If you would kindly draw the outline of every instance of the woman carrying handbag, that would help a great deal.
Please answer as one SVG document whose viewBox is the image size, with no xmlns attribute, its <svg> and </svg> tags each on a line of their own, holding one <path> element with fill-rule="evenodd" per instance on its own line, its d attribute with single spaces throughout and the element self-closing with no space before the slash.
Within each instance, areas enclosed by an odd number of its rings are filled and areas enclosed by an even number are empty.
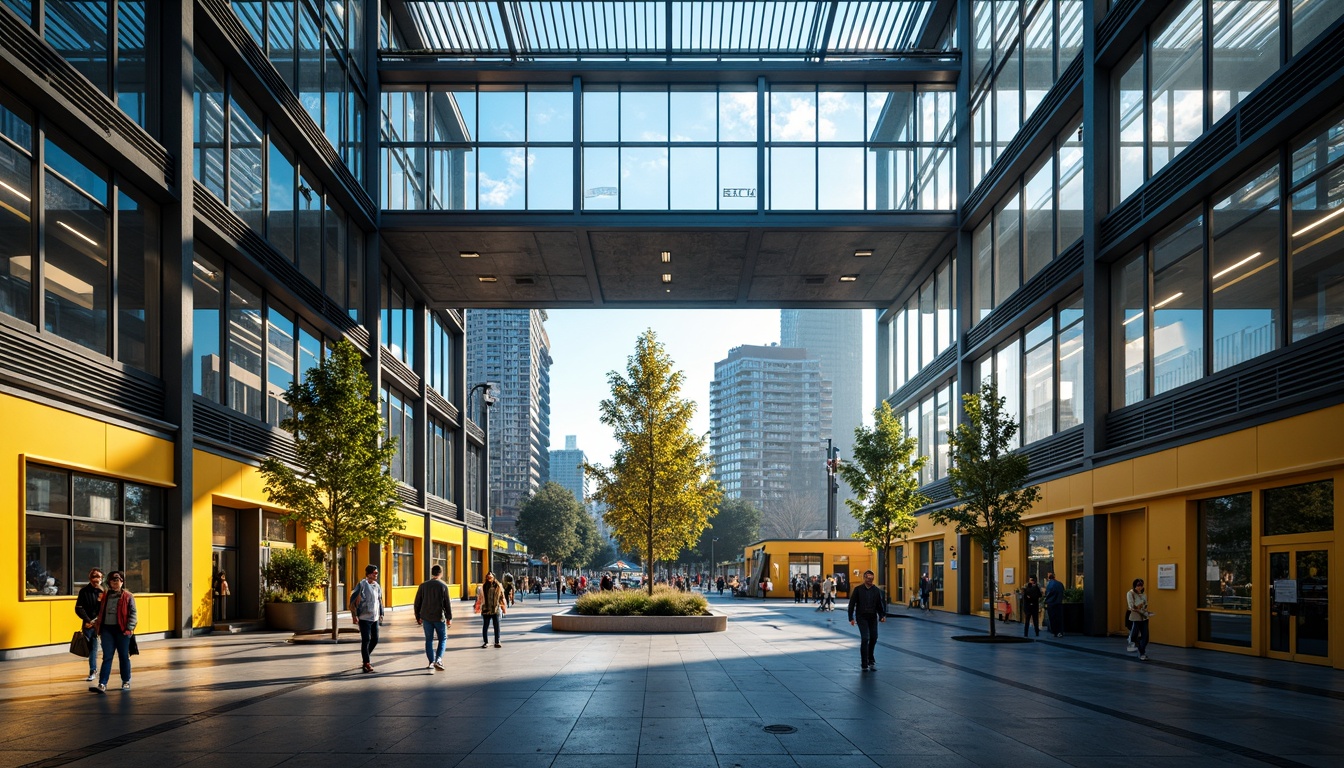
<svg viewBox="0 0 1344 768">
<path fill-rule="evenodd" d="M 92 692 L 104 694 L 110 677 L 113 654 L 119 658 L 123 691 L 131 688 L 131 666 L 130 657 L 135 651 L 134 629 L 137 623 L 137 614 L 134 595 L 124 587 L 124 573 L 115 569 L 107 575 L 108 588 L 102 595 L 95 624 L 101 641 L 103 657 L 97 686 L 88 688 Z"/>
</svg>

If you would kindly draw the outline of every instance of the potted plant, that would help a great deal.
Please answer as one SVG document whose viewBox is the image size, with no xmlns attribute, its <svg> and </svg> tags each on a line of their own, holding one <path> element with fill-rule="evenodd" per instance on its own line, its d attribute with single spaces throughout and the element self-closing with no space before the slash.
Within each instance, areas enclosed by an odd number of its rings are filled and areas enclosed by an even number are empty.
<svg viewBox="0 0 1344 768">
<path fill-rule="evenodd" d="M 1083 589 L 1065 587 L 1062 605 L 1064 631 L 1070 633 L 1084 633 L 1084 622 Z"/>
<path fill-rule="evenodd" d="M 325 570 L 306 549 L 272 548 L 268 564 L 261 570 L 266 584 L 265 616 L 269 626 L 275 629 L 298 632 L 322 630 L 326 622 L 326 607 L 320 593 Z"/>
</svg>

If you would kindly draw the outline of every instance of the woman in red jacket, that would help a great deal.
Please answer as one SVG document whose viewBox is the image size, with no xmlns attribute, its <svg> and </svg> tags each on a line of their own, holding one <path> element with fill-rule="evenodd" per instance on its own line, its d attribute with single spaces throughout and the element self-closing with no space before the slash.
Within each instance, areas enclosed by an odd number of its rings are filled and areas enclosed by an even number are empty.
<svg viewBox="0 0 1344 768">
<path fill-rule="evenodd" d="M 120 673 L 123 691 L 131 688 L 131 666 L 130 657 L 137 617 L 134 595 L 124 587 L 124 573 L 115 569 L 107 575 L 108 588 L 102 595 L 95 625 L 100 637 L 103 655 L 98 684 L 88 690 L 100 694 L 105 693 L 111 672 L 112 659 L 115 652 L 120 662 Z"/>
</svg>

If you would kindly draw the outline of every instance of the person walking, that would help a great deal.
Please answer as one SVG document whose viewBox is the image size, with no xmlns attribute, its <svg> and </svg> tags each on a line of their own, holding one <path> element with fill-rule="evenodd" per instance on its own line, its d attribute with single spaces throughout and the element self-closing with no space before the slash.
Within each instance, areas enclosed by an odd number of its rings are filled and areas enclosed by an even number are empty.
<svg viewBox="0 0 1344 768">
<path fill-rule="evenodd" d="M 89 672 L 85 682 L 93 682 L 97 677 L 99 666 L 99 633 L 96 626 L 103 593 L 103 572 L 95 567 L 88 574 L 89 582 L 78 592 L 75 608 L 75 612 L 82 622 L 82 631 L 89 643 L 90 652 L 87 660 Z"/>
<path fill-rule="evenodd" d="M 1056 637 L 1063 637 L 1063 628 L 1062 609 L 1064 590 L 1062 583 L 1056 580 L 1054 572 L 1050 572 L 1046 576 L 1047 580 L 1044 592 L 1044 601 L 1047 613 L 1048 625 L 1048 631 Z"/>
<path fill-rule="evenodd" d="M 1131 624 L 1127 649 L 1128 653 L 1138 651 L 1140 660 L 1147 661 L 1146 649 L 1149 641 L 1149 617 L 1154 613 L 1148 609 L 1148 600 L 1143 579 L 1134 579 L 1131 590 L 1127 593 L 1126 598 L 1128 612 L 1127 616 Z"/>
<path fill-rule="evenodd" d="M 724 577 L 720 575 L 716 578 L 715 583 L 717 590 L 718 595 L 721 597 L 725 588 L 725 581 Z"/>
<path fill-rule="evenodd" d="M 423 627 L 428 668 L 431 672 L 444 670 L 442 659 L 446 642 L 447 629 L 451 626 L 452 612 L 448 586 L 441 578 L 442 572 L 441 566 L 436 564 L 431 567 L 431 578 L 419 585 L 414 601 L 414 613 L 417 623 Z M 437 638 L 437 648 L 433 641 Z"/>
<path fill-rule="evenodd" d="M 1024 637 L 1028 636 L 1028 628 L 1034 624 L 1036 637 L 1040 635 L 1040 623 L 1039 614 L 1040 602 L 1043 594 L 1035 576 L 1029 576 L 1027 585 L 1021 591 L 1020 601 L 1021 605 Z"/>
<path fill-rule="evenodd" d="M 919 583 L 919 603 L 921 608 L 927 612 L 930 608 L 930 597 L 932 589 L 930 580 L 927 573 L 923 573 Z"/>
<path fill-rule="evenodd" d="M 875 586 L 875 573 L 867 569 L 863 575 L 863 583 L 854 589 L 849 596 L 848 617 L 851 625 L 858 624 L 860 635 L 861 667 L 863 671 L 876 671 L 874 652 L 878 637 L 878 622 L 884 622 L 887 615 L 885 596 L 881 589 Z"/>
<path fill-rule="evenodd" d="M 836 582 L 833 576 L 827 576 L 822 585 L 822 604 L 820 610 L 830 611 L 834 611 L 834 601 L 836 590 Z"/>
<path fill-rule="evenodd" d="M 500 640 L 500 617 L 506 613 L 506 604 L 502 587 L 495 579 L 494 573 L 486 573 L 485 582 L 478 587 L 474 611 L 482 616 L 482 648 L 488 647 L 488 630 L 492 623 L 494 628 L 494 648 L 502 648 Z"/>
<path fill-rule="evenodd" d="M 114 570 L 107 575 L 108 588 L 101 596 L 95 625 L 100 637 L 103 655 L 97 686 L 88 688 L 92 692 L 103 694 L 110 678 L 113 655 L 118 657 L 123 691 L 131 689 L 131 665 L 130 656 L 135 648 L 134 633 L 138 619 L 134 595 L 124 587 L 124 573 Z"/>
<path fill-rule="evenodd" d="M 512 607 L 514 603 L 514 595 L 515 587 L 512 575 L 506 572 L 502 578 L 502 582 L 507 606 Z"/>
<path fill-rule="evenodd" d="M 370 564 L 366 566 L 366 577 L 357 584 L 350 598 L 350 609 L 354 623 L 360 628 L 362 669 L 366 673 L 372 673 L 371 656 L 379 641 L 379 623 L 382 613 L 382 594 L 378 582 L 379 569 L 376 565 Z"/>
</svg>

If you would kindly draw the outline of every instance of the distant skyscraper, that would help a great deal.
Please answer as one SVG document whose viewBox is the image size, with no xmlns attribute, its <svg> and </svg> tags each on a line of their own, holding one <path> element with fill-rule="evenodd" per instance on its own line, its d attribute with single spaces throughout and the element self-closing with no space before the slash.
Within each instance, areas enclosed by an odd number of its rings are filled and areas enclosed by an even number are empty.
<svg viewBox="0 0 1344 768">
<path fill-rule="evenodd" d="M 715 476 L 726 496 L 742 498 L 766 512 L 766 521 L 783 518 L 780 535 L 799 536 L 803 530 L 825 530 L 824 438 L 831 436 L 832 404 L 831 384 L 822 375 L 819 360 L 809 357 L 803 349 L 772 346 L 743 346 L 732 349 L 726 359 L 716 363 L 710 394 L 710 450 L 715 466 Z"/>
<path fill-rule="evenodd" d="M 467 314 L 467 374 L 469 387 L 485 382 L 495 382 L 496 403 L 490 413 L 489 455 L 490 459 L 490 501 L 496 530 L 509 534 L 515 528 L 518 509 L 525 498 L 539 488 L 549 475 L 550 409 L 550 342 L 544 326 L 547 316 L 544 310 L 468 309 Z"/>
<path fill-rule="evenodd" d="M 781 310 L 781 346 L 805 348 L 809 357 L 820 360 L 822 375 L 832 383 L 833 437 L 842 460 L 851 458 L 854 429 L 864 423 L 864 405 L 862 401 L 862 310 Z M 845 482 L 840 481 L 837 497 L 837 523 L 843 537 L 855 531 L 855 523 L 842 499 L 854 497 Z M 815 469 L 825 475 L 824 463 Z"/>
<path fill-rule="evenodd" d="M 581 467 L 587 460 L 586 453 L 577 447 L 577 436 L 567 435 L 565 439 L 565 448 L 561 450 L 551 450 L 550 457 L 551 481 L 559 484 L 570 490 L 578 501 L 593 518 L 599 532 L 604 538 L 608 538 L 607 528 L 598 511 L 598 505 L 589 503 L 585 499 L 590 491 L 589 478 Z"/>
</svg>

